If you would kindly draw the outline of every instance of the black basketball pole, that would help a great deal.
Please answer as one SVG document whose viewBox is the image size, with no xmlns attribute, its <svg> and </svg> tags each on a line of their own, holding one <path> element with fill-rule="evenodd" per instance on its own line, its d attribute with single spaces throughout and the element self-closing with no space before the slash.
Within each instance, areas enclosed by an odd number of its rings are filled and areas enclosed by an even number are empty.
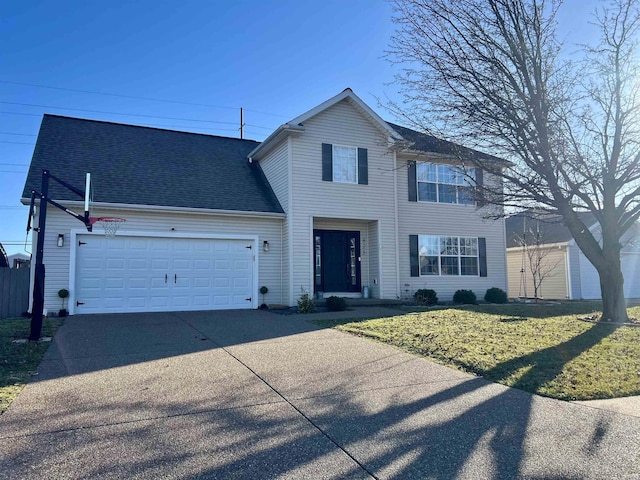
<svg viewBox="0 0 640 480">
<path fill-rule="evenodd" d="M 29 341 L 37 341 L 40 339 L 43 320 L 44 298 L 45 274 L 45 266 L 43 262 L 44 247 L 48 192 L 49 186 L 49 170 L 43 170 L 42 177 L 41 190 L 39 193 L 40 199 L 38 215 L 39 217 L 37 234 L 38 233 L 36 249 L 33 301 Z"/>
<path fill-rule="evenodd" d="M 40 199 L 38 217 L 39 217 L 37 230 L 38 234 L 36 246 L 32 309 L 31 314 L 31 320 L 29 341 L 37 341 L 40 339 L 43 320 L 44 306 L 45 276 L 45 266 L 43 262 L 47 206 L 48 202 L 49 203 L 84 223 L 88 231 L 92 231 L 90 215 L 90 211 L 85 211 L 84 215 L 81 215 L 53 200 L 48 197 L 50 179 L 52 179 L 61 185 L 70 190 L 82 198 L 84 193 L 71 185 L 52 175 L 48 170 L 43 170 L 42 175 L 41 190 L 39 193 L 32 189 L 32 196 L 27 231 L 29 233 L 31 217 L 34 211 L 34 203 L 37 195 Z"/>
</svg>

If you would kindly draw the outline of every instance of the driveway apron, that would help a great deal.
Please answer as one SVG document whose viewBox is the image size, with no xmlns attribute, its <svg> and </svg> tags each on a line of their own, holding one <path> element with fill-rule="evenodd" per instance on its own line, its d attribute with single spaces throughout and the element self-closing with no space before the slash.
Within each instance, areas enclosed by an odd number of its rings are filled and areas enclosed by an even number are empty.
<svg viewBox="0 0 640 480">
<path fill-rule="evenodd" d="M 513 478 L 564 479 L 640 478 L 640 418 L 541 397 L 494 384 L 377 343 L 313 325 L 305 315 L 285 316 L 263 311 L 228 311 L 76 316 L 65 320 L 33 379 L 0 419 L 0 478 L 198 478 L 243 479 L 286 478 L 509 479 Z M 348 317 L 393 314 L 383 309 L 364 308 L 344 313 Z"/>
</svg>

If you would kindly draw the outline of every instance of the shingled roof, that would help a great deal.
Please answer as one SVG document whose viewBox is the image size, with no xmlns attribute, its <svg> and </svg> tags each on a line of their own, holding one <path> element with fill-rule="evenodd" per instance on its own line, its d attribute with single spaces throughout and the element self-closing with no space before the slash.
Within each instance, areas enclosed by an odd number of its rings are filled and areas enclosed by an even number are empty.
<svg viewBox="0 0 640 480">
<path fill-rule="evenodd" d="M 83 190 L 86 172 L 91 172 L 95 203 L 165 206 L 251 212 L 284 213 L 258 162 L 250 164 L 246 157 L 259 143 L 254 141 L 166 130 L 53 115 L 44 115 L 22 197 L 29 198 L 32 190 L 40 190 L 42 169 L 48 169 L 53 175 Z M 82 200 L 71 192 L 54 182 L 50 182 L 49 198 L 61 200 Z"/>
<path fill-rule="evenodd" d="M 569 230 L 565 225 L 563 219 L 560 215 L 538 215 L 533 212 L 525 212 L 507 217 L 505 221 L 506 239 L 506 248 L 521 247 L 520 241 L 526 228 L 527 233 L 536 231 L 539 225 L 543 244 L 549 244 L 564 243 L 574 239 Z M 584 224 L 589 228 L 596 223 L 596 219 L 592 212 L 581 212 L 579 215 Z"/>
<path fill-rule="evenodd" d="M 404 138 L 410 145 L 410 150 L 456 156 L 460 155 L 469 156 L 474 156 L 481 160 L 489 160 L 503 163 L 507 163 L 503 159 L 475 150 L 467 148 L 451 142 L 423 133 L 389 122 L 386 123 Z"/>
</svg>

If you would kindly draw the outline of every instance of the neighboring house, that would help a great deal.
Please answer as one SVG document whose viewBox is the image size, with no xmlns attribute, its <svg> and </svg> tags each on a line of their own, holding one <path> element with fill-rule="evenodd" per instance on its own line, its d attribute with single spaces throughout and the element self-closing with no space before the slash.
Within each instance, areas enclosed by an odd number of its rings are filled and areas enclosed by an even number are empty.
<svg viewBox="0 0 640 480">
<path fill-rule="evenodd" d="M 10 264 L 5 250 L 2 244 L 0 242 L 0 268 L 9 268 Z"/>
<path fill-rule="evenodd" d="M 17 253 L 8 256 L 8 260 L 10 268 L 30 268 L 30 256 L 22 253 Z"/>
<path fill-rule="evenodd" d="M 527 212 L 506 217 L 508 278 L 508 293 L 510 297 L 534 297 L 533 281 L 526 253 L 522 247 L 522 237 L 531 246 L 535 232 L 539 232 L 541 241 L 540 249 L 544 256 L 544 261 L 547 266 L 552 267 L 550 274 L 543 281 L 539 297 L 546 299 L 601 299 L 601 293 L 598 273 L 576 244 L 571 234 L 559 215 L 537 215 Z M 624 279 L 625 298 L 640 298 L 640 228 L 636 224 L 622 239 L 623 247 L 621 255 L 621 262 Z M 585 212 L 580 217 L 587 227 L 599 238 L 599 226 L 593 214 Z"/>
<path fill-rule="evenodd" d="M 432 288 L 445 301 L 459 288 L 472 289 L 482 296 L 488 287 L 507 288 L 504 220 L 483 220 L 487 207 L 477 206 L 470 186 L 456 169 L 452 145 L 384 121 L 348 88 L 336 96 L 278 128 L 262 143 L 244 140 L 48 115 L 44 115 L 22 200 L 28 204 L 31 190 L 39 188 L 42 168 L 73 185 L 84 186 L 85 172 L 90 172 L 94 189 L 92 216 L 115 215 L 127 219 L 114 239 L 106 239 L 98 227 L 88 234 L 82 223 L 54 207 L 48 209 L 44 257 L 47 271 L 44 305 L 54 309 L 60 302 L 55 293 L 62 288 L 70 290 L 69 313 L 126 312 L 258 308 L 260 286 L 267 286 L 266 304 L 295 305 L 301 294 L 359 296 L 366 285 L 374 298 L 395 299 L 412 295 L 417 288 Z M 82 202 L 70 192 L 52 184 L 49 197 L 82 211 Z M 478 170 L 470 173 L 480 182 L 497 181 Z M 60 234 L 66 239 L 61 247 L 55 245 Z"/>
</svg>

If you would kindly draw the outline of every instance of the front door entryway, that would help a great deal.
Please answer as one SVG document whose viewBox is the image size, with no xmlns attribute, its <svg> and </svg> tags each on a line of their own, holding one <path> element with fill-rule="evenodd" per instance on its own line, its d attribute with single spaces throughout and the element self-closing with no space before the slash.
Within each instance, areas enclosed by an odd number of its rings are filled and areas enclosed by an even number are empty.
<svg viewBox="0 0 640 480">
<path fill-rule="evenodd" d="M 361 292 L 361 286 L 360 231 L 314 230 L 314 256 L 315 292 Z"/>
</svg>

